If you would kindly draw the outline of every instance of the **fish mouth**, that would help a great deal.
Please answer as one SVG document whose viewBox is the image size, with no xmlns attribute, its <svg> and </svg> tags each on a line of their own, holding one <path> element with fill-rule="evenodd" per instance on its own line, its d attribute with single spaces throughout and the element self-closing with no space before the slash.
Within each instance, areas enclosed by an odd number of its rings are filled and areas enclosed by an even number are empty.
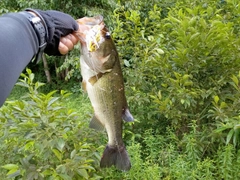
<svg viewBox="0 0 240 180">
<path fill-rule="evenodd" d="M 110 34 L 106 28 L 105 24 L 103 20 L 103 16 L 99 15 L 100 16 L 90 17 L 85 17 L 77 20 L 78 25 L 79 23 L 79 28 L 77 32 L 77 34 L 79 38 L 82 45 L 86 45 L 87 48 L 89 52 L 91 52 L 95 51 L 99 48 L 101 43 L 104 42 L 105 38 L 111 37 L 110 36 Z"/>
</svg>

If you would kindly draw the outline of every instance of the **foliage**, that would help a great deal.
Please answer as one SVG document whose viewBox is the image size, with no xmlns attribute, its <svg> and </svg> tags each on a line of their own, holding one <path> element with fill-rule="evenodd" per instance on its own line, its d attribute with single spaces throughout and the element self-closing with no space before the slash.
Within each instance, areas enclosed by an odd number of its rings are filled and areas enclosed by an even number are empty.
<svg viewBox="0 0 240 180">
<path fill-rule="evenodd" d="M 239 98 L 234 93 L 234 88 L 228 85 L 232 83 L 231 77 L 239 71 L 239 42 L 238 33 L 235 33 L 233 24 L 238 18 L 237 14 L 231 14 L 237 10 L 230 11 L 230 8 L 234 8 L 238 5 L 233 6 L 234 1 L 222 2 L 209 1 L 208 3 L 196 1 L 186 1 L 176 2 L 174 7 L 170 8 L 166 17 L 162 16 L 162 3 L 155 2 L 152 8 L 148 12 L 142 13 L 142 6 L 136 6 L 127 4 L 128 10 L 124 6 L 120 6 L 114 12 L 113 18 L 115 19 L 113 37 L 115 38 L 118 49 L 124 63 L 124 72 L 129 99 L 132 109 L 137 112 L 136 116 L 140 121 L 143 120 L 142 125 L 147 128 L 155 126 L 160 127 L 164 123 L 171 124 L 179 135 L 189 131 L 188 125 L 194 120 L 200 125 L 199 128 L 203 128 L 207 125 L 211 124 L 213 117 L 210 110 L 212 107 L 212 98 L 217 95 L 224 99 L 233 100 L 237 103 Z M 234 111 L 238 112 L 235 105 Z M 191 9 L 187 5 L 191 5 Z M 230 16 L 227 12 L 231 12 Z"/>
<path fill-rule="evenodd" d="M 144 6 L 142 1 L 121 1 L 113 14 L 113 35 L 122 61 L 128 100 L 134 116 L 140 123 L 134 124 L 133 132 L 141 136 L 136 138 L 137 142 L 141 142 L 142 148 L 142 158 L 147 159 L 150 154 L 159 165 L 163 157 L 156 156 L 154 152 L 160 152 L 162 143 L 173 143 L 173 148 L 171 164 L 162 164 L 167 170 L 161 178 L 172 179 L 200 179 L 204 178 L 211 179 L 231 179 L 238 174 L 238 170 L 232 170 L 230 164 L 237 164 L 233 160 L 238 156 L 235 152 L 228 156 L 231 160 L 228 165 L 223 177 L 216 170 L 214 166 L 220 167 L 224 164 L 219 164 L 214 155 L 218 152 L 224 154 L 227 147 L 239 148 L 239 74 L 240 45 L 239 32 L 239 2 L 233 0 L 223 1 L 185 1 L 174 1 L 168 4 L 169 10 L 165 9 L 167 1 L 151 1 L 148 7 Z M 169 137 L 166 133 L 168 126 L 177 138 L 163 142 L 157 138 L 160 136 Z M 144 135 L 144 134 L 154 127 L 154 138 L 143 144 Z"/>
<path fill-rule="evenodd" d="M 10 178 L 27 179 L 90 179 L 99 179 L 100 177 L 95 174 L 99 159 L 98 151 L 100 146 L 95 143 L 95 147 L 90 141 L 99 139 L 93 135 L 95 133 L 90 134 L 85 130 L 86 126 L 84 121 L 80 121 L 77 113 L 70 109 L 66 109 L 61 102 L 70 94 L 62 90 L 59 97 L 55 97 L 56 91 L 49 92 L 48 94 L 43 94 L 38 91 L 39 87 L 43 86 L 43 83 L 34 82 L 34 74 L 27 68 L 27 75 L 22 74 L 23 79 L 17 84 L 28 89 L 28 94 L 19 100 L 8 101 L 6 106 L 2 108 L 0 112 L 1 126 L 1 154 L 3 154 L 0 159 L 2 167 L 8 171 L 6 175 Z"/>
<path fill-rule="evenodd" d="M 34 175 L 38 177 L 45 177 L 57 179 L 101 179 L 154 179 L 175 180 L 192 179 L 240 179 L 240 162 L 239 153 L 240 133 L 239 122 L 240 113 L 239 109 L 240 101 L 240 40 L 239 35 L 240 13 L 240 3 L 236 0 L 207 1 L 203 0 L 162 0 L 144 1 L 123 0 L 119 1 L 110 1 L 106 4 L 102 1 L 90 1 L 83 3 L 88 9 L 82 14 L 91 16 L 111 6 L 104 16 L 121 57 L 124 76 L 126 93 L 130 109 L 135 119 L 134 124 L 124 124 L 124 137 L 127 149 L 131 157 L 132 169 L 128 172 L 119 172 L 115 168 L 103 169 L 98 168 L 99 155 L 102 151 L 105 143 L 101 132 L 90 131 L 85 123 L 92 112 L 87 96 L 82 94 L 78 84 L 81 78 L 78 71 L 78 62 L 79 52 L 78 47 L 64 59 L 59 60 L 49 57 L 50 61 L 60 66 L 59 73 L 68 69 L 68 78 L 69 89 L 75 93 L 66 99 L 67 93 L 63 91 L 60 97 L 53 96 L 58 92 L 53 91 L 45 94 L 37 92 L 42 84 L 32 82 L 32 73 L 27 74 L 21 84 L 27 86 L 29 93 L 28 97 L 15 101 L 10 101 L 0 111 L 2 135 L 0 148 L 4 155 L 0 160 L 5 174 L 19 178 Z M 76 3 L 74 0 L 67 2 L 65 6 L 60 4 L 52 7 L 62 7 L 64 11 L 70 11 L 76 18 L 78 6 L 74 6 L 72 12 L 68 3 Z M 64 106 L 70 106 L 76 110 L 66 110 Z M 29 173 L 29 166 L 34 170 L 34 174 Z M 80 94 L 81 100 L 76 98 Z M 54 86 L 59 90 L 62 88 Z"/>
<path fill-rule="evenodd" d="M 27 1 L 23 0 L 10 0 L 6 1 L 0 1 L 1 12 L 4 13 L 14 11 L 20 11 L 24 9 L 29 7 L 34 8 L 45 10 L 52 9 L 62 11 L 72 15 L 72 16 L 76 17 L 80 17 L 87 14 L 87 13 L 93 11 L 91 10 L 95 10 L 95 14 L 97 12 L 104 12 L 103 9 L 106 9 L 114 5 L 113 3 L 111 6 L 110 1 L 105 2 L 105 1 L 100 0 L 87 0 L 89 1 L 83 0 L 60 0 L 62 1 L 54 0 L 40 0 L 42 1 L 36 0 L 31 0 Z M 94 8 L 98 6 L 98 9 Z"/>
<path fill-rule="evenodd" d="M 202 103 L 206 107 L 211 102 L 207 98 L 216 92 L 220 91 L 225 84 L 222 80 L 228 80 L 231 75 L 237 72 L 239 66 L 237 61 L 239 56 L 238 49 L 238 40 L 232 30 L 232 22 L 226 23 L 220 13 L 220 10 L 209 7 L 196 6 L 191 9 L 187 8 L 182 8 L 181 5 L 171 9 L 167 18 L 161 19 L 161 6 L 156 5 L 148 13 L 149 17 L 143 18 L 139 9 L 125 10 L 121 7 L 115 11 L 114 18 L 116 19 L 115 30 L 113 35 L 116 40 L 122 58 L 127 67 L 125 71 L 127 82 L 131 88 L 145 92 L 153 93 L 153 97 L 156 103 L 159 103 L 161 112 L 168 118 L 178 124 L 177 119 L 186 120 L 185 115 L 194 114 L 199 115 L 194 108 L 201 112 L 200 108 Z M 179 113 L 184 111 L 184 108 L 190 110 L 185 113 Z M 134 74 L 138 74 L 138 78 L 134 79 Z"/>
<path fill-rule="evenodd" d="M 212 180 L 219 179 L 238 179 L 240 174 L 239 168 L 239 151 L 234 151 L 234 147 L 232 145 L 220 146 L 214 158 L 204 157 L 202 151 L 196 151 L 196 149 L 201 149 L 201 146 L 197 143 L 192 142 L 198 142 L 199 137 L 194 137 L 193 133 L 187 134 L 182 143 L 172 131 L 171 129 L 168 129 L 166 135 L 167 139 L 154 134 L 153 130 L 147 130 L 141 139 L 149 145 L 145 147 L 133 138 L 128 150 L 130 154 L 133 165 L 132 169 L 128 173 L 124 172 L 119 172 L 112 168 L 101 170 L 102 176 L 106 179 L 123 179 L 127 180 L 140 179 L 162 179 L 167 180 L 174 179 L 178 180 L 189 179 L 187 180 L 204 179 Z M 194 123 L 191 128 L 192 132 L 196 130 Z M 178 144 L 182 144 L 183 149 L 179 150 Z M 184 141 L 189 139 L 190 141 Z M 194 132 L 199 133 L 201 132 Z"/>
</svg>

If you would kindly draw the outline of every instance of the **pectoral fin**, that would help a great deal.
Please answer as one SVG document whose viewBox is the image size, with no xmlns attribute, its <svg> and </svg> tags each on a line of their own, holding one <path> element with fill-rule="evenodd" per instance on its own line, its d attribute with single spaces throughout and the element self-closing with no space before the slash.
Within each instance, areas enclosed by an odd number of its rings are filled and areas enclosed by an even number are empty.
<svg viewBox="0 0 240 180">
<path fill-rule="evenodd" d="M 102 131 L 104 130 L 104 126 L 99 120 L 96 116 L 97 115 L 94 115 L 90 123 L 89 127 L 97 130 Z"/>
<path fill-rule="evenodd" d="M 97 75 L 93 76 L 91 78 L 90 77 L 88 81 L 93 85 L 102 77 L 103 73 L 98 73 Z"/>
<path fill-rule="evenodd" d="M 134 120 L 134 119 L 130 112 L 128 108 L 125 108 L 122 115 L 123 120 L 125 120 L 127 122 L 133 122 Z"/>
<path fill-rule="evenodd" d="M 87 92 L 86 83 L 86 81 L 84 79 L 82 82 L 82 89 L 85 91 L 83 92 Z"/>
</svg>

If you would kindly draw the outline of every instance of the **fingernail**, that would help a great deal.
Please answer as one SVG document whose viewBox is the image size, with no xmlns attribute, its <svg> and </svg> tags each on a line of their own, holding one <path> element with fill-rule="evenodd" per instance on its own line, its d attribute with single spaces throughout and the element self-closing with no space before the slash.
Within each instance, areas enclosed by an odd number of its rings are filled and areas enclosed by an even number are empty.
<svg viewBox="0 0 240 180">
<path fill-rule="evenodd" d="M 61 42 L 59 42 L 59 48 L 63 48 L 64 46 L 65 45 Z M 61 39 L 61 41 L 62 41 L 62 40 Z"/>
</svg>

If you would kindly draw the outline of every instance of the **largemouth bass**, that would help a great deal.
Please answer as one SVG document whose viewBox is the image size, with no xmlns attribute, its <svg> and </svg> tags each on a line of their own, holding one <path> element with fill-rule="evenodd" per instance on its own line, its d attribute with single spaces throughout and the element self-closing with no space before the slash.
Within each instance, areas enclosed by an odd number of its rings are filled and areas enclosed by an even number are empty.
<svg viewBox="0 0 240 180">
<path fill-rule="evenodd" d="M 87 92 L 94 110 L 94 115 L 90 123 L 90 127 L 100 130 L 105 128 L 108 136 L 108 142 L 101 159 L 100 163 L 100 167 L 109 167 L 113 165 L 120 170 L 127 171 L 131 168 L 131 163 L 122 138 L 122 130 L 123 120 L 129 122 L 133 121 L 133 117 L 130 112 L 128 106 L 125 95 L 123 77 L 118 54 L 115 45 L 105 24 L 104 24 L 102 16 L 91 17 L 87 17 L 77 20 L 79 26 L 78 37 L 80 38 L 81 46 L 81 56 L 80 58 L 81 72 L 83 79 L 83 87 Z"/>
</svg>

